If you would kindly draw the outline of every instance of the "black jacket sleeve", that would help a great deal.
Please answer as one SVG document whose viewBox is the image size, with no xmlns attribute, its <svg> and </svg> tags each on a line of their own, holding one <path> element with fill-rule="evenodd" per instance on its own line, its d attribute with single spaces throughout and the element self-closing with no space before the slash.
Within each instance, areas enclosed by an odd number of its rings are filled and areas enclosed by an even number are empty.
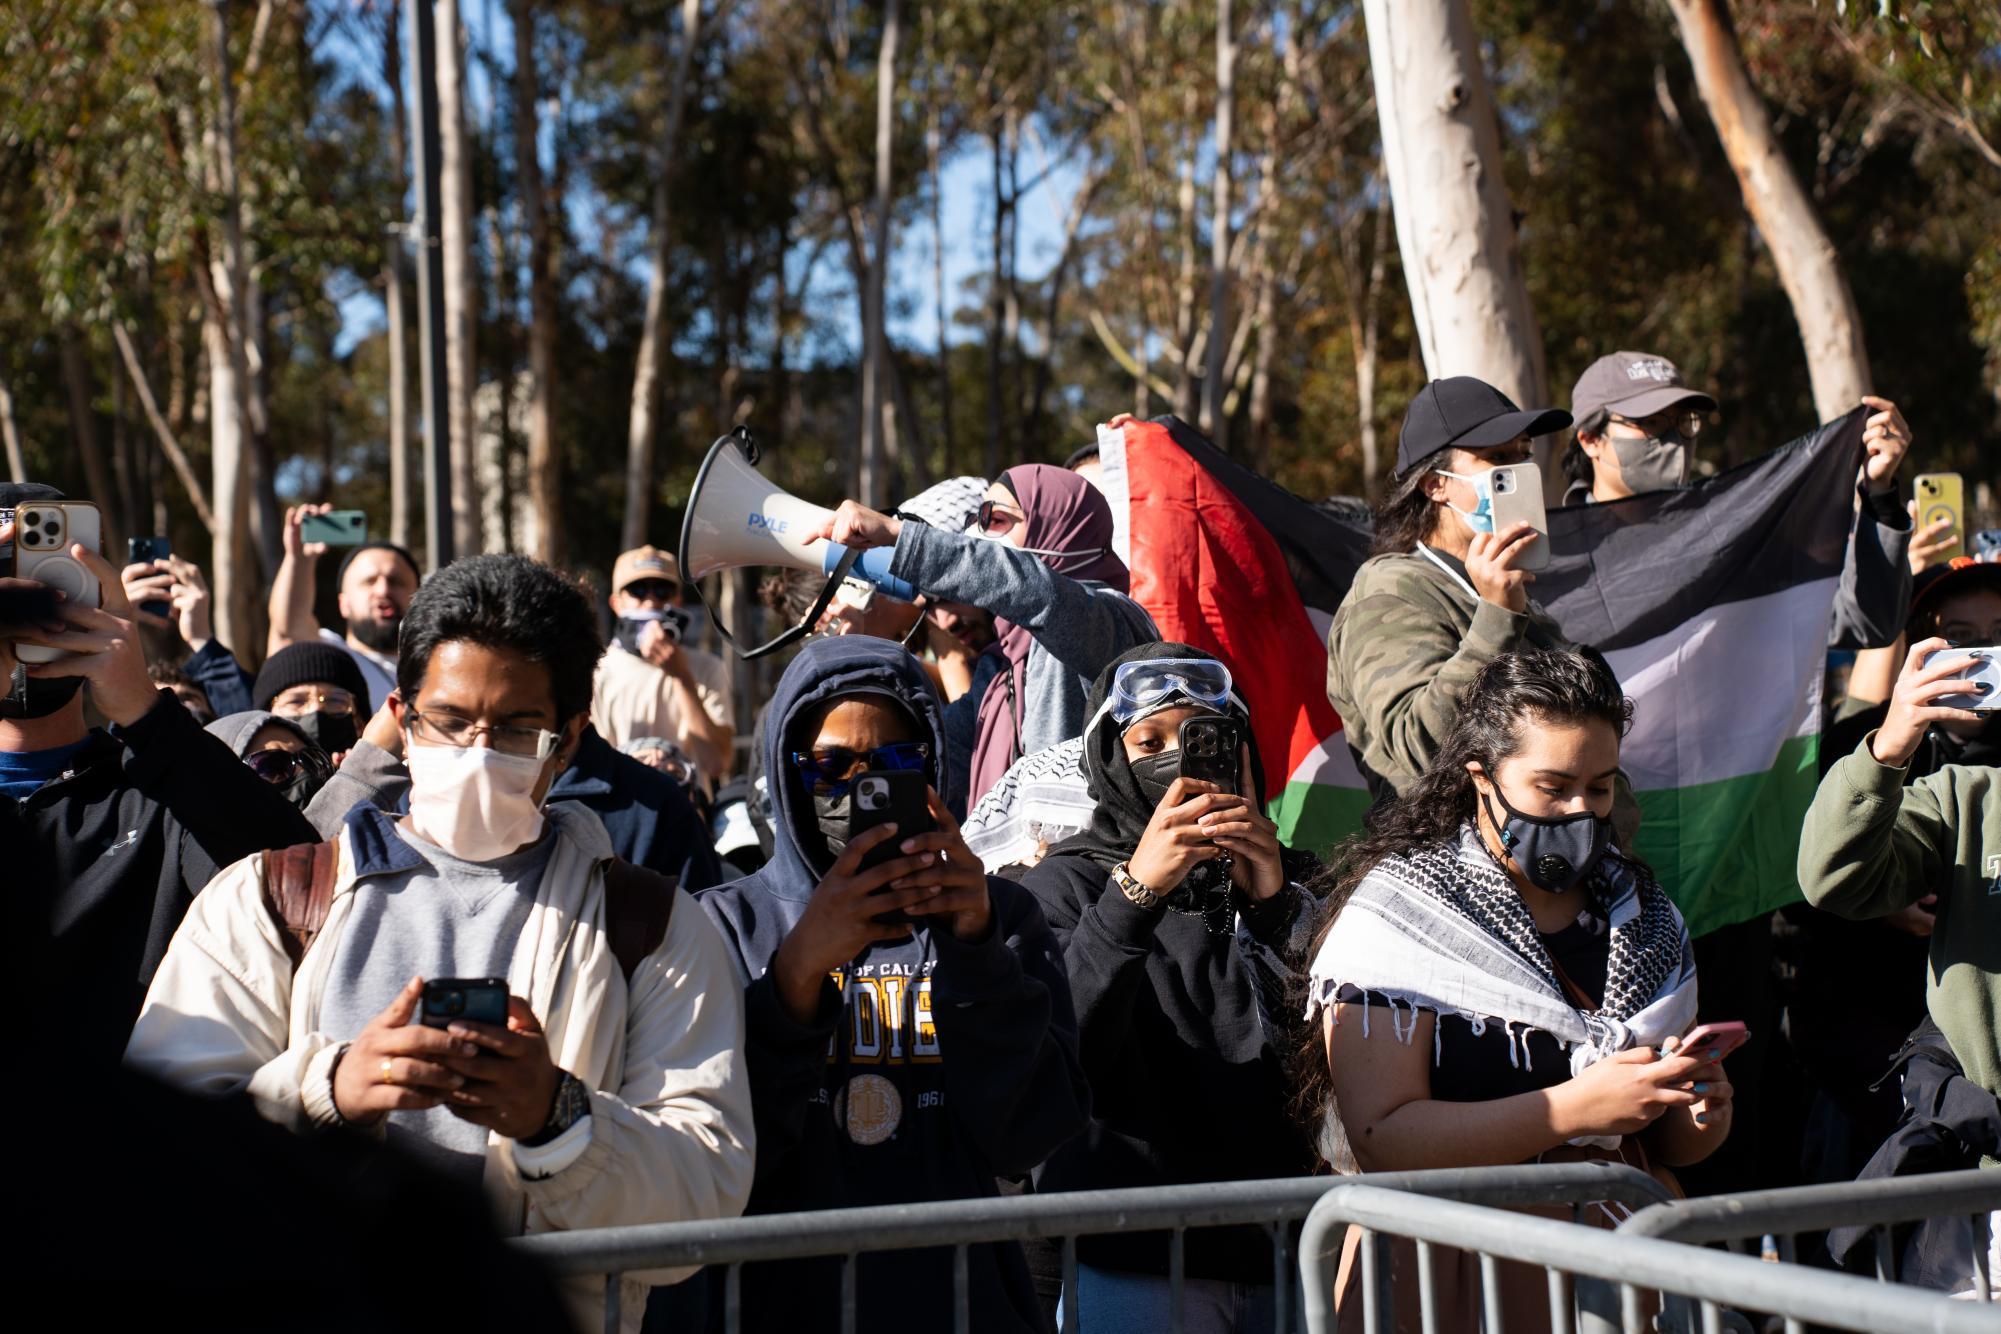
<svg viewBox="0 0 2001 1334">
<path fill-rule="evenodd" d="M 161 690 L 159 702 L 140 720 L 112 732 L 127 748 L 124 783 L 161 805 L 185 834 L 182 877 L 192 893 L 202 888 L 217 869 L 260 851 L 319 841 L 315 828 L 272 786 L 256 776 L 222 741 L 203 730 L 169 691 Z M 190 841 L 197 856 L 185 850 Z"/>
<path fill-rule="evenodd" d="M 1100 1045 L 1116 1051 L 1129 1034 L 1134 1006 L 1147 984 L 1146 965 L 1164 908 L 1142 909 L 1132 902 L 1094 865 L 1070 858 L 1049 858 L 1028 873 L 1023 885 L 1035 892 L 1062 953 L 1075 1006 L 1080 1041 L 1087 1054 Z"/>
<path fill-rule="evenodd" d="M 1863 490 L 1846 550 L 1835 600 L 1829 647 L 1840 649 L 1861 649 L 1888 646 L 1903 632 L 1908 615 L 1912 581 L 1907 556 L 1913 525 L 1894 492 L 1876 494 Z"/>
<path fill-rule="evenodd" d="M 938 962 L 932 981 L 933 1013 L 942 1049 L 951 1054 L 944 1067 L 948 1107 L 997 1175 L 1025 1175 L 1085 1127 L 1089 1117 L 1090 1091 L 1079 1061 L 1077 1027 L 1060 947 L 1032 896 L 1014 884 L 989 876 L 994 921 L 985 941 L 965 943 L 940 928 L 931 935 Z"/>
<path fill-rule="evenodd" d="M 820 1090 L 829 1043 L 843 1013 L 841 995 L 830 980 L 823 984 L 820 1011 L 809 1024 L 801 1025 L 783 1008 L 774 974 L 769 968 L 746 988 L 745 1057 L 752 1098 L 756 1151 L 754 1181 L 761 1182 L 786 1176 L 791 1171 L 791 1159 L 803 1141 L 809 1108 Z"/>
</svg>

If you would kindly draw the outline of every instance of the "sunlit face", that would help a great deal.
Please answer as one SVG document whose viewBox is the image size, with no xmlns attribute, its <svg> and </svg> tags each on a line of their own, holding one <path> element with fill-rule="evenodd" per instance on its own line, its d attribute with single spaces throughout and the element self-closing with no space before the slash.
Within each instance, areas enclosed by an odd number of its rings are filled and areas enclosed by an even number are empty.
<svg viewBox="0 0 2001 1334">
<path fill-rule="evenodd" d="M 1532 458 L 1529 437 L 1524 434 L 1502 445 L 1478 450 L 1451 448 L 1420 484 L 1433 503 L 1456 509 L 1453 517 L 1469 535 L 1474 531 L 1459 511 L 1470 513 L 1479 507 L 1480 497 L 1473 484 L 1461 479 L 1490 471 L 1496 467 L 1527 462 Z"/>
<path fill-rule="evenodd" d="M 1476 761 L 1467 766 L 1480 793 L 1482 825 L 1491 824 L 1495 812 L 1490 807 L 1496 781 L 1507 804 L 1525 816 L 1554 819 L 1587 811 L 1602 819 L 1610 817 L 1620 753 L 1620 737 L 1611 724 L 1598 718 L 1579 723 L 1553 723 L 1529 718 L 1521 724 L 1518 751 L 1499 763 L 1497 774 L 1488 775 Z"/>
<path fill-rule="evenodd" d="M 1144 717 L 1127 729 L 1121 738 L 1126 758 L 1130 762 L 1179 749 L 1179 726 L 1184 719 L 1213 712 L 1193 705 L 1168 708 Z"/>
<path fill-rule="evenodd" d="M 388 630 L 398 626 L 418 585 L 416 573 L 393 551 L 382 548 L 369 548 L 358 553 L 349 565 L 343 579 L 338 601 L 340 613 L 351 627 L 365 622 Z"/>
<path fill-rule="evenodd" d="M 683 604 L 683 591 L 678 581 L 661 576 L 649 576 L 633 580 L 610 596 L 609 602 L 615 614 L 623 616 L 642 610 L 660 611 Z"/>
<path fill-rule="evenodd" d="M 982 536 L 1019 548 L 1025 545 L 1026 516 L 1013 492 L 1001 482 L 990 483 L 982 499 L 991 503 L 990 517 L 979 531 Z"/>
<path fill-rule="evenodd" d="M 280 717 L 297 718 L 316 712 L 337 716 L 352 716 L 360 704 L 349 691 L 330 682 L 299 682 L 285 689 L 273 698 L 269 710 Z"/>
<path fill-rule="evenodd" d="M 394 694 L 389 697 L 394 714 L 410 746 L 437 745 L 412 716 L 413 710 L 430 718 L 458 720 L 486 727 L 507 727 L 559 732 L 561 740 L 547 762 L 533 795 L 539 804 L 556 776 L 567 766 L 587 718 L 583 713 L 565 722 L 558 718 L 550 669 L 517 650 L 498 648 L 463 640 L 448 640 L 433 652 L 415 698 L 407 701 Z M 482 731 L 475 736 L 474 745 L 493 746 L 492 734 Z"/>
<path fill-rule="evenodd" d="M 963 603 L 932 599 L 926 606 L 931 619 L 941 628 L 975 651 L 985 651 L 996 639 L 992 613 Z"/>
</svg>

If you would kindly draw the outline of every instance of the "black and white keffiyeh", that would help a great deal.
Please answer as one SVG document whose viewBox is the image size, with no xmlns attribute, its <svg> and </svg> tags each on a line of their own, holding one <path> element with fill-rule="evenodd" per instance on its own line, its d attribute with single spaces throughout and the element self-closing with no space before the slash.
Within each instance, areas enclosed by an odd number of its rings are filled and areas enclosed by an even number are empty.
<svg viewBox="0 0 2001 1334">
<path fill-rule="evenodd" d="M 1096 803 L 1091 799 L 1083 766 L 1083 740 L 1081 736 L 1019 758 L 972 808 L 961 830 L 965 841 L 990 874 L 1011 863 L 1031 861 L 1043 850 L 1073 835 L 1089 823 Z"/>
<path fill-rule="evenodd" d="M 1410 1041 L 1420 1009 L 1463 1017 L 1480 1032 L 1488 1022 L 1501 1022 L 1510 1039 L 1511 1059 L 1525 1059 L 1527 1032 L 1540 1029 L 1564 1043 L 1574 1074 L 1607 1055 L 1639 1045 L 1655 1046 L 1686 1031 L 1696 1012 L 1695 966 L 1684 923 L 1666 892 L 1641 868 L 1609 849 L 1591 875 L 1592 894 L 1610 925 L 1611 941 L 1604 995 L 1597 1011 L 1578 1010 L 1567 993 L 1521 895 L 1469 825 L 1455 843 L 1387 859 L 1369 872 L 1346 903 L 1311 966 L 1309 1017 L 1348 988 L 1389 1000 L 1395 1036 Z M 1615 1148 L 1616 1138 L 1578 1141 Z"/>
</svg>

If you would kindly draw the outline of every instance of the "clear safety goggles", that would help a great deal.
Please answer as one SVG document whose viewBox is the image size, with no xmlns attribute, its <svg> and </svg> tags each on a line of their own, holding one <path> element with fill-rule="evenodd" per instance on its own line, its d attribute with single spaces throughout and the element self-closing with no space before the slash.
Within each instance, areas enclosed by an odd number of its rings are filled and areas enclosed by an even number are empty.
<svg viewBox="0 0 2001 1334">
<path fill-rule="evenodd" d="M 1116 721 L 1123 727 L 1139 717 L 1168 705 L 1177 698 L 1220 712 L 1227 712 L 1233 687 L 1232 675 L 1224 664 L 1213 659 L 1155 659 L 1133 661 L 1121 665 L 1115 672 L 1109 706 Z"/>
</svg>

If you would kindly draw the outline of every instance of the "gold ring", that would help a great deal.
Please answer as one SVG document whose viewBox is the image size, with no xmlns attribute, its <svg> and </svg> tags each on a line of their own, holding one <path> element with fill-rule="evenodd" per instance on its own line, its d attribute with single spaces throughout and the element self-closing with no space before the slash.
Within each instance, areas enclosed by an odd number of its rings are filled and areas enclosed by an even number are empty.
<svg viewBox="0 0 2001 1334">
<path fill-rule="evenodd" d="M 385 1084 L 391 1084 L 392 1062 L 392 1058 L 383 1058 L 379 1068 L 379 1082 Z"/>
</svg>

